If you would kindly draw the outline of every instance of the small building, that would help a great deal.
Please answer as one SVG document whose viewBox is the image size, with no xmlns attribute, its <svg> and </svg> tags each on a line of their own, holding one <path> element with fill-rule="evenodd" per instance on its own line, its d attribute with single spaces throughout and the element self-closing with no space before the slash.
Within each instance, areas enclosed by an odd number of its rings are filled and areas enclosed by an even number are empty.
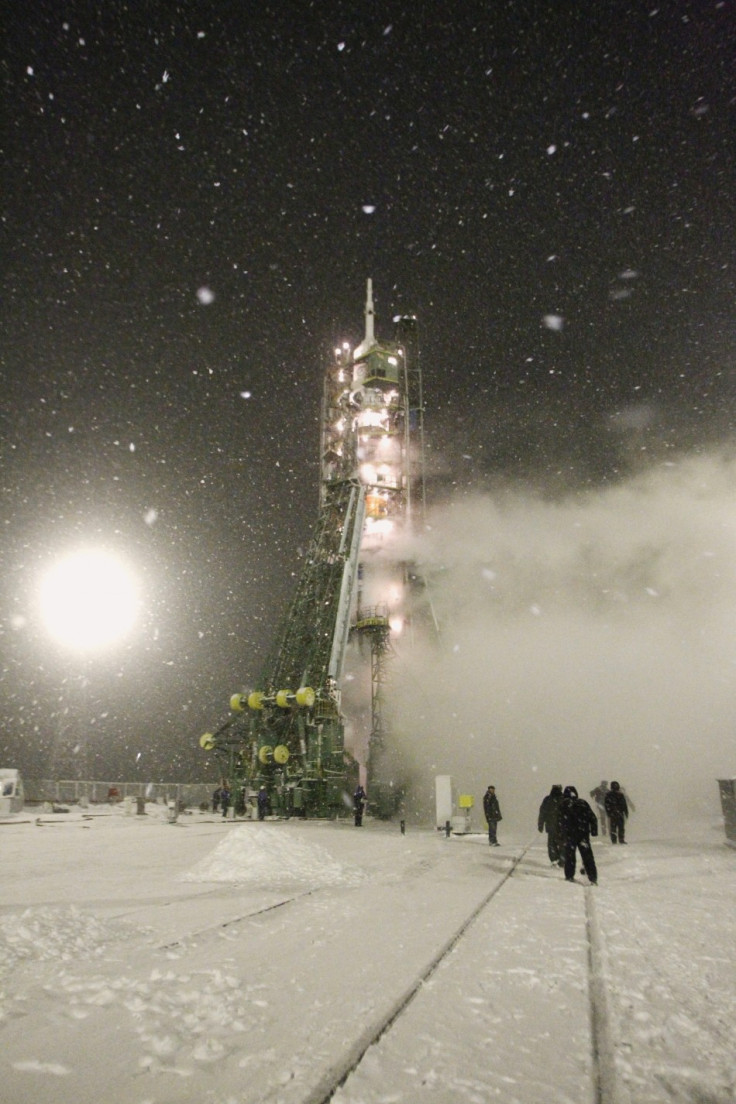
<svg viewBox="0 0 736 1104">
<path fill-rule="evenodd" d="M 736 778 L 718 780 L 727 844 L 736 848 Z"/>
<path fill-rule="evenodd" d="M 23 782 L 19 770 L 8 768 L 0 768 L 0 815 L 9 815 L 22 811 L 24 804 L 24 795 Z"/>
</svg>

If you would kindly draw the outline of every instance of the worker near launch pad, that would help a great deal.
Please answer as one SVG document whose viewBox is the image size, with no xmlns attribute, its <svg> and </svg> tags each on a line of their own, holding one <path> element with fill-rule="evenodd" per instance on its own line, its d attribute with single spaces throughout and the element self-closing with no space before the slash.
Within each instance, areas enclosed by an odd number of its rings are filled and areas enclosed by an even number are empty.
<svg viewBox="0 0 736 1104">
<path fill-rule="evenodd" d="M 354 822 L 355 826 L 362 826 L 362 820 L 367 800 L 367 796 L 363 787 L 359 784 L 356 788 L 353 796 L 354 816 Z"/>
<path fill-rule="evenodd" d="M 560 809 L 563 798 L 563 788 L 561 784 L 556 784 L 551 787 L 550 793 L 545 796 L 540 807 L 538 817 L 538 829 L 540 833 L 546 830 L 547 836 L 549 861 L 554 865 L 564 866 L 564 841 L 561 836 L 559 819 Z"/>
<path fill-rule="evenodd" d="M 564 840 L 564 872 L 567 881 L 574 881 L 578 849 L 584 870 L 592 885 L 597 885 L 597 869 L 589 836 L 598 836 L 598 820 L 589 803 L 579 796 L 575 786 L 566 786 L 563 792 L 563 800 L 560 806 L 559 821 L 562 836 Z"/>
<path fill-rule="evenodd" d="M 625 795 L 617 781 L 612 781 L 610 789 L 605 798 L 605 806 L 609 821 L 611 842 L 615 844 L 625 844 L 625 822 L 629 814 L 628 804 Z"/>
<path fill-rule="evenodd" d="M 495 787 L 489 784 L 483 798 L 484 815 L 488 824 L 490 846 L 500 846 L 497 840 L 497 824 L 502 818 L 499 802 L 495 792 Z"/>
<path fill-rule="evenodd" d="M 600 824 L 600 835 L 605 836 L 608 832 L 607 814 L 605 804 L 605 800 L 609 789 L 607 780 L 602 780 L 598 786 L 590 792 L 590 796 L 594 799 Z"/>
</svg>

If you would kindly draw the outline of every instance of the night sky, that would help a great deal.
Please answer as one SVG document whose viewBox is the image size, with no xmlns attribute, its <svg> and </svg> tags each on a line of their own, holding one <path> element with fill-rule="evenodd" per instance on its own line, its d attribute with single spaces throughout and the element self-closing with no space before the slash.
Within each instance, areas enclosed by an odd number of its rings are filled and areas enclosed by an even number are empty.
<svg viewBox="0 0 736 1104">
<path fill-rule="evenodd" d="M 416 5 L 301 2 L 13 2 L 6 17 L 2 64 L 2 710 L 0 758 L 32 777 L 78 771 L 71 747 L 84 736 L 87 774 L 155 780 L 199 778 L 206 762 L 197 739 L 224 719 L 230 694 L 254 682 L 291 595 L 317 511 L 320 383 L 334 342 L 362 338 L 365 280 L 373 277 L 378 336 L 390 337 L 394 313 L 417 313 L 424 378 L 430 500 L 443 501 L 517 482 L 554 497 L 614 483 L 636 468 L 730 443 L 736 388 L 736 7 L 732 0 L 632 3 L 496 2 Z M 99 543 L 124 555 L 144 582 L 144 615 L 134 634 L 110 652 L 82 662 L 46 638 L 35 605 L 39 577 L 65 550 Z"/>
</svg>

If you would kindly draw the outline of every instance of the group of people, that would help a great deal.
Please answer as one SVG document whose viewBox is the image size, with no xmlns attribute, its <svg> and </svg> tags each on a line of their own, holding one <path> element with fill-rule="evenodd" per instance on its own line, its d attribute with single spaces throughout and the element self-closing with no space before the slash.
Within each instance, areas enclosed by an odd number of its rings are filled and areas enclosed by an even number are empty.
<svg viewBox="0 0 736 1104">
<path fill-rule="evenodd" d="M 595 800 L 602 835 L 610 834 L 612 843 L 626 844 L 625 835 L 625 823 L 630 811 L 636 811 L 633 803 L 616 780 L 611 782 L 610 789 L 607 780 L 602 780 L 599 785 L 590 792 L 590 796 Z"/>
<path fill-rule="evenodd" d="M 564 868 L 565 879 L 573 882 L 577 857 L 579 851 L 583 868 L 591 884 L 597 884 L 597 869 L 590 839 L 598 835 L 598 821 L 589 803 L 578 795 L 577 787 L 569 786 L 562 788 L 560 784 L 552 786 L 550 793 L 543 800 L 539 810 L 538 830 L 547 832 L 548 854 L 551 862 Z"/>
<path fill-rule="evenodd" d="M 580 797 L 575 786 L 553 785 L 541 804 L 538 817 L 538 831 L 546 832 L 549 860 L 564 869 L 566 880 L 573 882 L 578 853 L 584 870 L 591 884 L 597 884 L 597 869 L 590 839 L 599 835 L 599 817 L 602 835 L 609 834 L 613 844 L 625 844 L 625 825 L 629 815 L 629 803 L 619 782 L 603 782 L 589 794 L 594 798 L 598 812 L 598 818 L 587 800 Z M 497 827 L 502 816 L 494 785 L 488 785 L 483 800 L 484 813 L 488 826 L 489 846 L 500 846 L 497 837 Z"/>
<path fill-rule="evenodd" d="M 597 884 L 597 870 L 590 839 L 599 835 L 599 817 L 602 836 L 609 832 L 612 843 L 625 844 L 625 825 L 631 805 L 617 780 L 609 784 L 604 780 L 590 794 L 598 809 L 598 819 L 587 801 L 579 796 L 576 787 L 555 784 L 544 798 L 539 809 L 538 831 L 547 833 L 548 857 L 553 864 L 564 868 L 565 876 L 568 881 L 574 880 L 576 862 L 579 851 L 584 871 L 592 884 Z M 489 784 L 483 798 L 484 814 L 488 825 L 489 845 L 498 848 L 497 828 L 502 816 L 494 785 Z M 217 812 L 221 808 L 225 818 L 231 803 L 231 790 L 226 780 L 213 793 L 212 811 Z M 364 812 L 367 804 L 367 795 L 362 785 L 358 785 L 353 795 L 354 825 L 362 826 Z M 256 801 L 259 821 L 270 815 L 270 805 L 266 788 L 261 786 Z"/>
<path fill-rule="evenodd" d="M 548 854 L 551 862 L 564 868 L 566 880 L 573 882 L 578 851 L 585 872 L 591 884 L 597 884 L 597 869 L 590 839 L 599 835 L 599 820 L 587 800 L 580 797 L 575 786 L 563 787 L 559 784 L 553 786 L 541 803 L 538 819 L 538 831 L 547 833 Z M 625 823 L 629 814 L 629 806 L 625 794 L 617 781 L 611 782 L 610 788 L 605 780 L 589 794 L 594 798 L 599 812 L 602 836 L 609 831 L 612 843 L 625 844 Z"/>
<path fill-rule="evenodd" d="M 212 812 L 217 814 L 221 809 L 223 817 L 227 817 L 232 801 L 232 792 L 228 781 L 223 779 L 220 784 L 214 791 L 212 797 Z M 261 786 L 257 794 L 256 803 L 258 819 L 263 820 L 272 813 L 269 795 L 265 787 Z"/>
</svg>

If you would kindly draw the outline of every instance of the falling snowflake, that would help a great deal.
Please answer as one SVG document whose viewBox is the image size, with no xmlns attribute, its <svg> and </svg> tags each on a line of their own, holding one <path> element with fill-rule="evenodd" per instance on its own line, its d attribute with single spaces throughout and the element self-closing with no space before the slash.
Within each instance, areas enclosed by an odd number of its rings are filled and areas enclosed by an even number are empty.
<svg viewBox="0 0 736 1104">
<path fill-rule="evenodd" d="M 564 325 L 564 321 L 563 317 L 557 314 L 547 314 L 543 316 L 542 321 L 543 326 L 554 331 L 561 331 Z"/>
<path fill-rule="evenodd" d="M 209 305 L 215 300 L 215 294 L 208 286 L 202 286 L 197 290 L 196 295 L 199 302 L 203 305 Z"/>
<path fill-rule="evenodd" d="M 375 205 L 366 204 L 362 206 L 363 213 L 368 214 L 373 214 L 376 209 Z"/>
</svg>

